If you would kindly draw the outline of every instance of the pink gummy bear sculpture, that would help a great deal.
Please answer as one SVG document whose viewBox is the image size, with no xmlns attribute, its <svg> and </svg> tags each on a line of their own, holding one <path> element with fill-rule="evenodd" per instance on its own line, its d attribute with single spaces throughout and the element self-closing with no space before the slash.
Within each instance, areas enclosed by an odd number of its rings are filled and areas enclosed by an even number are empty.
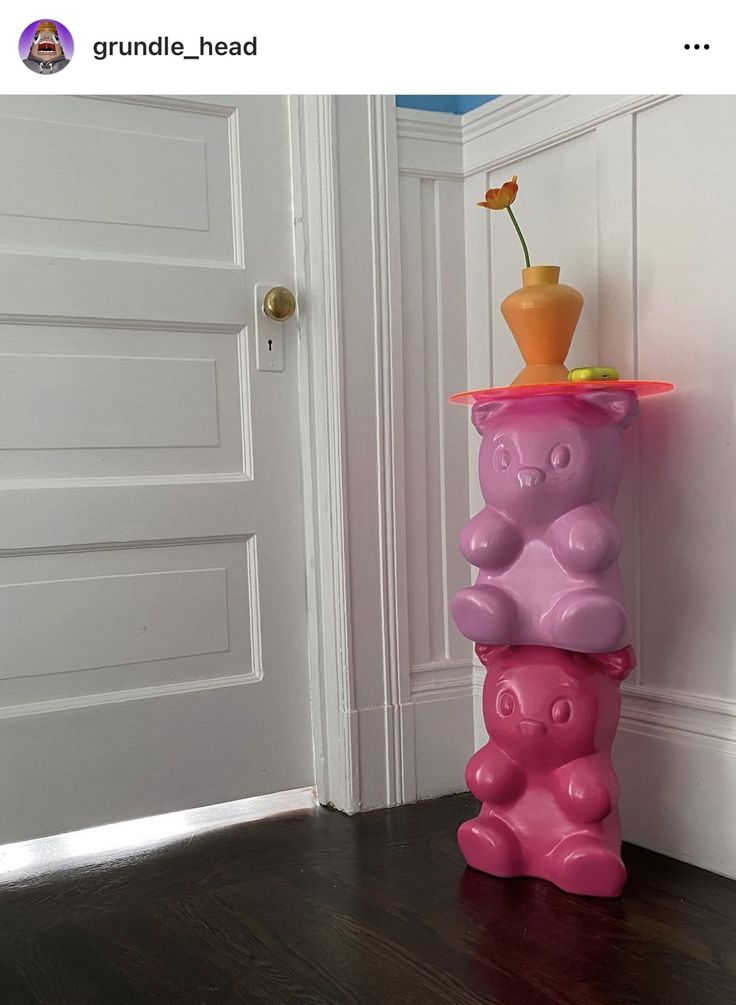
<svg viewBox="0 0 736 1005">
<path fill-rule="evenodd" d="M 621 833 L 617 804 L 619 789 L 609 756 L 620 713 L 620 683 L 636 664 L 631 647 L 606 654 L 591 655 L 540 646 L 500 647 L 478 645 L 476 649 L 487 670 L 483 693 L 484 720 L 490 736 L 489 742 L 472 756 L 465 771 L 468 788 L 483 803 L 479 816 L 460 825 L 458 842 L 468 865 L 496 876 L 537 876 L 551 881 L 568 892 L 597 896 L 617 896 L 627 876 L 620 854 Z"/>
<path fill-rule="evenodd" d="M 612 512 L 622 470 L 622 431 L 638 414 L 637 396 L 629 390 L 611 388 L 572 395 L 554 395 L 475 403 L 471 418 L 482 436 L 478 474 L 486 506 L 463 529 L 459 545 L 463 556 L 480 570 L 474 585 L 454 595 L 451 610 L 460 632 L 477 643 L 551 646 L 583 652 L 605 652 L 620 649 L 631 641 L 618 560 L 622 537 Z"/>
</svg>

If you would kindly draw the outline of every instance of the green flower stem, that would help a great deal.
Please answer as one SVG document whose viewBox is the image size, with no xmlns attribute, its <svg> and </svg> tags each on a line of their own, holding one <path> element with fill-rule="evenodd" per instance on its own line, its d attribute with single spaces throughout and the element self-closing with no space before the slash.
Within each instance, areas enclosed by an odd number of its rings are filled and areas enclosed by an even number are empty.
<svg viewBox="0 0 736 1005">
<path fill-rule="evenodd" d="M 524 254 L 526 265 L 526 267 L 530 267 L 530 260 L 527 246 L 518 223 L 512 210 L 510 205 L 506 207 L 521 242 Z"/>
</svg>

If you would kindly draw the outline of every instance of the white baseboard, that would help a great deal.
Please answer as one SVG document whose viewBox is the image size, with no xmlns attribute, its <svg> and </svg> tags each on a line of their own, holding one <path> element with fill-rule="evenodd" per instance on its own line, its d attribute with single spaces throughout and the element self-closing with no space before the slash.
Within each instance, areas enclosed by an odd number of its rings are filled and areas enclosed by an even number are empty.
<svg viewBox="0 0 736 1005">
<path fill-rule="evenodd" d="M 414 722 L 415 779 L 416 799 L 424 799 L 465 791 L 464 773 L 467 762 L 474 750 L 474 733 L 473 664 L 471 659 L 459 660 L 446 660 L 413 666 L 410 677 Z"/>
<path fill-rule="evenodd" d="M 0 846 L 0 884 L 33 878 L 71 868 L 102 864 L 144 853 L 181 840 L 222 828 L 301 810 L 312 809 L 318 805 L 313 787 L 303 787 L 239 800 L 89 828 L 77 831 Z"/>
<path fill-rule="evenodd" d="M 466 791 L 464 776 L 465 767 L 474 750 L 473 729 L 473 703 L 472 694 L 469 689 L 465 694 L 441 696 L 431 700 L 414 701 L 414 721 L 416 764 L 416 799 L 426 799 Z"/>
<path fill-rule="evenodd" d="M 736 740 L 736 702 L 690 692 L 625 685 L 621 721 L 614 750 L 614 763 L 620 779 L 623 834 L 626 840 L 736 879 Z"/>
<path fill-rule="evenodd" d="M 383 705 L 351 711 L 351 732 L 357 739 L 352 804 L 340 808 L 349 813 L 362 812 L 465 791 L 464 772 L 466 763 L 473 751 L 473 726 L 472 663 L 468 660 L 434 662 L 413 667 L 409 676 L 409 700 L 396 705 Z"/>
<path fill-rule="evenodd" d="M 623 835 L 625 840 L 721 874 L 736 880 L 736 746 L 729 740 L 655 723 L 630 720 L 623 717 L 619 729 L 614 750 L 614 763 L 621 786 L 621 808 Z"/>
</svg>

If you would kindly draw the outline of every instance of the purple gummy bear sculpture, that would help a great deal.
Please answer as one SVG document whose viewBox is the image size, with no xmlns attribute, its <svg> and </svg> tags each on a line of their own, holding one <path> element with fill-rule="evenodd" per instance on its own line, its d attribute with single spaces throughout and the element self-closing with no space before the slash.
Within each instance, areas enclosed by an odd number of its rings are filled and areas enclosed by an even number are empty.
<svg viewBox="0 0 736 1005">
<path fill-rule="evenodd" d="M 609 756 L 620 713 L 620 684 L 636 663 L 630 646 L 614 653 L 591 655 L 538 646 L 502 647 L 480 646 L 475 647 L 487 670 L 483 694 L 484 720 L 490 736 L 489 742 L 472 756 L 465 771 L 468 788 L 483 803 L 479 816 L 460 825 L 458 843 L 469 866 L 499 876 L 534 876 L 548 879 L 568 892 L 598 896 L 617 896 L 627 875 L 620 857 L 620 824 L 617 806 L 619 789 Z"/>
<path fill-rule="evenodd" d="M 460 548 L 465 558 L 480 570 L 474 585 L 455 594 L 452 603 L 453 617 L 462 634 L 479 644 L 541 645 L 584 652 L 606 652 L 621 649 L 631 641 L 618 560 L 622 537 L 612 511 L 622 472 L 622 432 L 638 413 L 638 400 L 632 391 L 613 388 L 475 403 L 471 416 L 482 437 L 479 465 L 480 483 L 486 505 L 461 532 Z"/>
</svg>

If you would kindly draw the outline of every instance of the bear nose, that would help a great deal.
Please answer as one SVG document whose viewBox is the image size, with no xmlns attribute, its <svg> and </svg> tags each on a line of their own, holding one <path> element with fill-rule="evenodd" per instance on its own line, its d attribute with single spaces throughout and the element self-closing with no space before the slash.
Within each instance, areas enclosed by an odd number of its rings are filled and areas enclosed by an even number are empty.
<svg viewBox="0 0 736 1005">
<path fill-rule="evenodd" d="M 520 723 L 520 730 L 524 735 L 533 736 L 540 736 L 546 733 L 546 727 L 544 723 L 534 720 L 525 720 Z"/>
<path fill-rule="evenodd" d="M 522 468 L 517 475 L 518 481 L 521 488 L 532 487 L 543 482 L 545 478 L 545 474 L 542 470 L 535 468 Z"/>
</svg>

